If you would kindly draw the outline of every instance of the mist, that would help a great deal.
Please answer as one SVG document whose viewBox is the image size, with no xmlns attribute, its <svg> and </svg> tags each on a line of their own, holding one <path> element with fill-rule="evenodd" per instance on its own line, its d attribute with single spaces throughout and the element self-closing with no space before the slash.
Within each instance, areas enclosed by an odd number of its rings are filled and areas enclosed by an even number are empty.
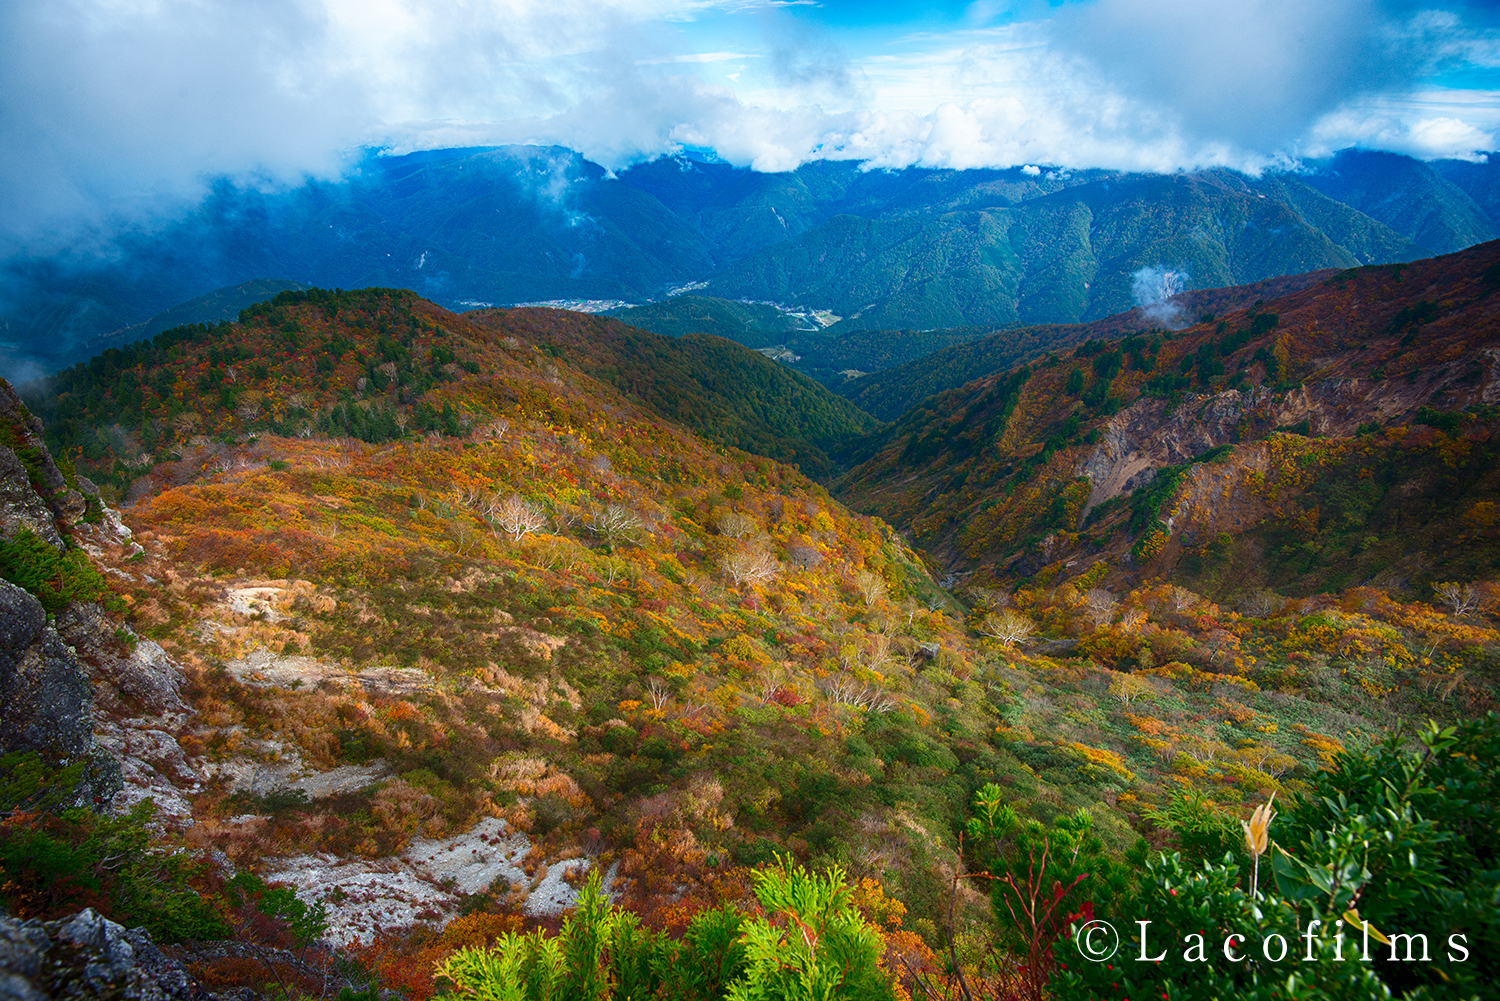
<svg viewBox="0 0 1500 1001">
<path fill-rule="evenodd" d="M 1179 330 L 1189 325 L 1189 320 L 1181 307 L 1171 299 L 1187 289 L 1191 277 L 1186 270 L 1169 269 L 1160 267 L 1143 267 L 1132 274 L 1132 298 L 1147 320 L 1169 330 Z"/>
</svg>

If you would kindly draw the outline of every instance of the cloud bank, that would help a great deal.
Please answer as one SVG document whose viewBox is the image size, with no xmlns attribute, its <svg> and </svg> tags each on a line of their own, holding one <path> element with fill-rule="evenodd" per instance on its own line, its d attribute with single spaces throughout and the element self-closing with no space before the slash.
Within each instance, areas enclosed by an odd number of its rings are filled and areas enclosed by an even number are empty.
<svg viewBox="0 0 1500 1001">
<path fill-rule="evenodd" d="M 414 149 L 518 142 L 566 145 L 613 169 L 688 145 L 715 148 L 726 160 L 761 170 L 785 170 L 817 157 L 858 158 L 878 167 L 1095 166 L 1165 171 L 1221 164 L 1251 171 L 1359 143 L 1424 156 L 1467 156 L 1495 146 L 1500 122 L 1500 38 L 1461 9 L 1426 11 L 1388 0 L 1092 0 L 1031 20 L 995 23 L 1005 5 L 975 3 L 962 23 L 918 34 L 896 25 L 851 36 L 819 21 L 817 6 L 735 0 L 55 0 L 0 6 L 0 254 L 55 252 L 192 202 L 216 176 L 268 187 L 339 175 L 361 147 Z"/>
</svg>

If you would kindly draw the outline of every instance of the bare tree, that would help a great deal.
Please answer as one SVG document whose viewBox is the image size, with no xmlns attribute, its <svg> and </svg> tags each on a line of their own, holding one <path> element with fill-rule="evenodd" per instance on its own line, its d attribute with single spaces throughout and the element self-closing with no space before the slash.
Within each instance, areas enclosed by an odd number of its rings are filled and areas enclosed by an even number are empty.
<svg viewBox="0 0 1500 1001">
<path fill-rule="evenodd" d="M 1036 626 L 1032 619 L 1021 613 L 1011 609 L 1003 609 L 999 611 L 987 614 L 981 622 L 979 628 L 981 633 L 997 640 L 1007 647 L 1024 642 L 1036 632 Z"/>
<path fill-rule="evenodd" d="M 1147 617 L 1145 610 L 1138 607 L 1131 607 L 1122 612 L 1120 626 L 1122 631 L 1128 633 L 1133 632 L 1145 622 Z"/>
<path fill-rule="evenodd" d="M 595 512 L 588 518 L 586 523 L 589 530 L 611 546 L 633 539 L 642 529 L 642 520 L 633 510 L 626 506 L 618 504 L 609 504 Z"/>
<path fill-rule="evenodd" d="M 674 701 L 672 692 L 663 679 L 656 677 L 648 679 L 645 694 L 653 709 L 663 710 Z"/>
<path fill-rule="evenodd" d="M 1281 597 L 1274 592 L 1264 589 L 1258 589 L 1246 595 L 1241 602 L 1241 609 L 1244 614 L 1257 618 L 1263 618 L 1281 607 Z"/>
<path fill-rule="evenodd" d="M 758 693 L 762 704 L 769 703 L 774 695 L 782 688 L 788 678 L 788 674 L 784 668 L 779 667 L 765 672 L 759 676 Z"/>
<path fill-rule="evenodd" d="M 170 424 L 179 438 L 186 438 L 200 425 L 202 418 L 198 413 L 191 411 L 185 411 L 174 415 L 170 420 Z"/>
<path fill-rule="evenodd" d="M 851 674 L 843 673 L 822 679 L 819 686 L 830 701 L 850 706 L 863 712 L 889 713 L 897 707 L 897 701 L 883 690 L 875 686 L 862 683 Z"/>
<path fill-rule="evenodd" d="M 853 584 L 860 593 L 867 608 L 871 607 L 882 598 L 886 597 L 888 589 L 884 578 L 868 569 L 862 569 L 854 575 Z"/>
<path fill-rule="evenodd" d="M 455 549 L 458 555 L 466 555 L 473 550 L 478 541 L 477 536 L 467 518 L 465 517 L 456 519 L 450 523 L 455 542 Z"/>
<path fill-rule="evenodd" d="M 1085 616 L 1096 628 L 1108 623 L 1113 617 L 1118 601 L 1111 593 L 1102 588 L 1092 588 L 1085 594 Z"/>
<path fill-rule="evenodd" d="M 722 535 L 732 538 L 757 538 L 763 534 L 761 526 L 758 521 L 743 513 L 731 511 L 722 515 L 717 519 L 718 529 Z"/>
<path fill-rule="evenodd" d="M 547 521 L 545 514 L 538 506 L 523 498 L 518 494 L 513 493 L 502 500 L 492 498 L 486 513 L 499 528 L 510 535 L 513 541 L 518 541 L 525 536 L 545 528 Z"/>
<path fill-rule="evenodd" d="M 1473 583 L 1441 582 L 1434 585 L 1434 591 L 1442 601 L 1451 607 L 1454 616 L 1465 616 L 1477 607 L 1479 595 L 1478 590 Z"/>
<path fill-rule="evenodd" d="M 721 568 L 736 586 L 748 583 L 758 583 L 773 579 L 781 573 L 782 568 L 778 560 L 768 552 L 758 547 L 743 545 L 725 554 L 720 561 Z"/>
<path fill-rule="evenodd" d="M 1200 597 L 1192 592 L 1173 584 L 1170 590 L 1169 600 L 1174 612 L 1182 613 L 1197 605 Z"/>
<path fill-rule="evenodd" d="M 823 557 L 820 551 L 811 543 L 799 540 L 788 544 L 786 548 L 786 554 L 789 561 L 794 565 L 803 569 L 815 568 L 822 563 Z"/>
</svg>

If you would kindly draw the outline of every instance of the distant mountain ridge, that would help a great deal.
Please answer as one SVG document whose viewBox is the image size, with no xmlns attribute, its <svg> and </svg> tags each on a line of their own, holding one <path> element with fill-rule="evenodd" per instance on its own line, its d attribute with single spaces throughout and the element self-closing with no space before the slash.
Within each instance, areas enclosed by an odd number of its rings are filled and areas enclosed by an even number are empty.
<svg viewBox="0 0 1500 1001">
<path fill-rule="evenodd" d="M 22 361 L 54 367 L 86 356 L 98 339 L 207 292 L 268 276 L 326 287 L 405 287 L 453 309 L 574 298 L 650 302 L 691 284 L 716 298 L 768 301 L 833 314 L 832 331 L 1089 322 L 1137 305 L 1136 277 L 1145 269 L 1174 269 L 1190 289 L 1237 285 L 1285 274 L 1415 259 L 1495 236 L 1500 178 L 1473 165 L 1428 164 L 1392 154 L 1351 151 L 1304 171 L 1253 178 L 1220 169 L 1170 176 L 1099 170 L 866 170 L 855 162 L 821 161 L 775 175 L 672 156 L 612 174 L 567 149 L 505 146 L 368 157 L 342 182 L 313 181 L 291 191 L 267 192 L 221 184 L 188 216 L 122 237 L 111 260 L 86 267 L 61 259 L 13 259 L 0 264 L 12 367 Z"/>
</svg>

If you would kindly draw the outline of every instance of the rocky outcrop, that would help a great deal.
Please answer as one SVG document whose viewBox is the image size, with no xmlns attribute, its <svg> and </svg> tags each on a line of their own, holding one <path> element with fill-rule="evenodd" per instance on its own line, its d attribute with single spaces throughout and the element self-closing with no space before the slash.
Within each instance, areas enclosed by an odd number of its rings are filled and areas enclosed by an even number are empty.
<svg viewBox="0 0 1500 1001">
<path fill-rule="evenodd" d="M 61 551 L 65 545 L 57 528 L 54 513 L 36 492 L 29 481 L 27 469 L 11 448 L 0 446 L 0 535 L 10 540 L 28 530 Z"/>
<path fill-rule="evenodd" d="M 61 767 L 84 761 L 85 767 L 73 800 L 79 805 L 103 805 L 122 787 L 119 766 L 99 749 L 93 737 L 92 688 L 72 652 L 49 622 L 40 603 L 30 593 L 0 580 L 0 707 L 0 747 L 7 751 L 35 751 L 49 764 Z"/>
<path fill-rule="evenodd" d="M 95 698 L 90 722 L 96 743 L 119 764 L 123 784 L 117 788 L 110 805 L 122 812 L 150 797 L 156 804 L 158 821 L 172 827 L 187 827 L 191 822 L 191 796 L 202 790 L 202 778 L 180 747 L 176 735 L 190 722 L 192 711 L 179 694 L 184 672 L 156 642 L 121 632 L 96 604 L 73 604 L 57 615 L 57 631 L 72 648 L 81 672 L 89 679 Z"/>
<path fill-rule="evenodd" d="M 1461 359 L 1427 369 L 1410 379 L 1330 378 L 1310 381 L 1278 396 L 1264 387 L 1208 394 L 1188 394 L 1173 407 L 1164 399 L 1143 396 L 1109 420 L 1095 449 L 1077 468 L 1077 475 L 1090 479 L 1092 490 L 1082 515 L 1110 498 L 1130 493 L 1152 481 L 1160 467 L 1182 464 L 1218 445 L 1255 441 L 1278 429 L 1306 423 L 1307 434 L 1350 438 L 1366 423 L 1384 424 L 1409 417 L 1425 405 L 1448 411 L 1473 403 L 1500 401 L 1500 364 L 1493 364 L 1487 374 L 1470 358 Z M 1483 354 L 1493 363 L 1500 352 Z"/>
<path fill-rule="evenodd" d="M 144 1001 L 212 1001 L 213 997 L 176 961 L 166 956 L 153 942 L 144 928 L 126 929 L 90 908 L 56 922 L 21 921 L 0 912 L 0 1001 L 42 1001 L 57 999 Z"/>
<path fill-rule="evenodd" d="M 1081 517 L 1109 498 L 1130 493 L 1152 481 L 1160 467 L 1184 463 L 1218 445 L 1240 440 L 1251 427 L 1273 428 L 1276 417 L 1269 408 L 1273 396 L 1268 390 L 1252 388 L 1243 392 L 1232 390 L 1210 396 L 1190 396 L 1173 409 L 1165 400 L 1144 396 L 1109 420 L 1093 453 L 1079 466 L 1078 475 L 1089 479 L 1093 487 Z"/>
<path fill-rule="evenodd" d="M 37 501 L 56 518 L 66 523 L 78 520 L 87 510 L 85 499 L 79 491 L 70 487 L 51 457 L 43 438 L 41 422 L 27 410 L 8 382 L 0 379 L 0 533 L 11 538 L 14 533 L 6 524 L 13 519 L 22 525 Z M 32 529 L 60 546 L 61 540 L 55 525 L 49 524 L 50 519 L 37 519 Z"/>
</svg>

